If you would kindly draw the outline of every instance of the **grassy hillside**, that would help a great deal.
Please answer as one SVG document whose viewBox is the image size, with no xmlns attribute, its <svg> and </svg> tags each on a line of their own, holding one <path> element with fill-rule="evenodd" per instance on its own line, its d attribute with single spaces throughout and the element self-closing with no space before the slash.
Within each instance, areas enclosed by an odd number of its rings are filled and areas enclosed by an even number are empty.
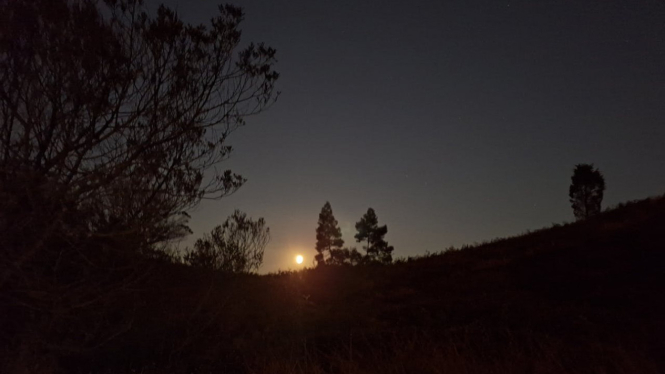
<svg viewBox="0 0 665 374">
<path fill-rule="evenodd" d="M 119 314 L 133 313 L 130 331 L 91 351 L 58 357 L 59 363 L 66 371 L 117 373 L 126 372 L 350 373 L 665 373 L 665 198 L 656 198 L 625 204 L 588 221 L 553 227 L 512 238 L 402 261 L 389 266 L 331 267 L 276 274 L 232 277 L 170 264 L 155 265 L 150 271 L 150 281 L 139 289 L 140 299 L 117 305 Z"/>
</svg>

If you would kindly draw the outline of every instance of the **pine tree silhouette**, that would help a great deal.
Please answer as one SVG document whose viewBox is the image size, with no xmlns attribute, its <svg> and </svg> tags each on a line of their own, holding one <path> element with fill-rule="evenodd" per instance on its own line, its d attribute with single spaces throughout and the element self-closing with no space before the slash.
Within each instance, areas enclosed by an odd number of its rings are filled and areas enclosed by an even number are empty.
<svg viewBox="0 0 665 374">
<path fill-rule="evenodd" d="M 355 236 L 357 242 L 366 242 L 367 244 L 363 246 L 367 254 L 366 258 L 369 261 L 378 261 L 384 263 L 388 263 L 392 262 L 392 257 L 391 253 L 395 249 L 383 239 L 387 232 L 387 226 L 378 226 L 378 219 L 375 212 L 372 208 L 369 208 L 367 212 L 355 226 L 358 232 Z"/>
<path fill-rule="evenodd" d="M 318 226 L 316 230 L 317 237 L 316 250 L 319 253 L 314 257 L 318 265 L 331 262 L 334 253 L 341 250 L 344 243 L 338 223 L 334 216 L 330 203 L 326 202 L 319 215 Z"/>
</svg>

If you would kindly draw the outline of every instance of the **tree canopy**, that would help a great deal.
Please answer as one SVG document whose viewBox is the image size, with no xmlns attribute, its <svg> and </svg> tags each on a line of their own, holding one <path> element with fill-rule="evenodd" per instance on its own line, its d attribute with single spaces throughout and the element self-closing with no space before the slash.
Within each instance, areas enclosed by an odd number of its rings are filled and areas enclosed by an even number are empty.
<svg viewBox="0 0 665 374">
<path fill-rule="evenodd" d="M 578 164 L 575 168 L 571 180 L 571 184 L 569 190 L 569 195 L 574 214 L 577 219 L 586 219 L 601 212 L 601 203 L 603 198 L 605 187 L 605 181 L 603 176 L 599 170 L 594 168 L 593 164 Z"/>
<path fill-rule="evenodd" d="M 317 254 L 315 258 L 317 265 L 327 263 L 336 262 L 340 256 L 342 247 L 344 243 L 338 223 L 334 216 L 330 203 L 326 201 L 319 215 L 318 224 L 316 231 L 316 247 Z"/>
<path fill-rule="evenodd" d="M 194 249 L 185 255 L 184 259 L 186 263 L 194 266 L 235 273 L 247 273 L 258 270 L 263 260 L 264 250 L 270 238 L 270 231 L 265 225 L 265 219 L 252 220 L 244 213 L 237 210 L 222 224 L 215 227 L 211 232 L 195 242 Z"/>
<path fill-rule="evenodd" d="M 367 254 L 367 260 L 372 261 L 377 261 L 383 263 L 388 263 L 392 262 L 392 253 L 394 249 L 393 247 L 388 245 L 384 238 L 388 230 L 386 225 L 382 226 L 378 226 L 378 218 L 373 208 L 369 208 L 367 212 L 355 226 L 357 231 L 355 238 L 357 242 L 367 242 L 363 247 Z"/>
<path fill-rule="evenodd" d="M 172 9 L 162 6 L 149 15 L 141 0 L 0 0 L 0 249 L 0 313 L 19 328 L 0 323 L 0 336 L 8 331 L 25 331 L 35 335 L 14 338 L 36 345 L 24 350 L 39 353 L 60 350 L 72 352 L 101 344 L 131 326 L 131 316 L 114 317 L 107 307 L 135 287 L 135 283 L 146 275 L 150 263 L 163 254 L 164 244 L 188 233 L 186 212 L 205 199 L 219 199 L 237 190 L 245 180 L 242 176 L 220 166 L 232 151 L 228 137 L 245 123 L 245 117 L 264 111 L 276 98 L 275 50 L 262 44 L 248 44 L 241 48 L 239 26 L 244 17 L 240 7 L 221 6 L 208 25 L 185 24 Z"/>
<path fill-rule="evenodd" d="M 242 10 L 232 6 L 221 6 L 209 26 L 185 24 L 170 8 L 161 5 L 154 16 L 149 15 L 138 0 L 89 1 L 83 0 L 27 0 L 3 2 L 0 62 L 0 192 L 5 210 L 15 205 L 46 204 L 56 212 L 79 212 L 78 219 L 88 233 L 110 235 L 138 234 L 147 245 L 182 236 L 186 231 L 177 217 L 206 198 L 217 199 L 234 192 L 246 179 L 231 171 L 212 167 L 226 159 L 232 150 L 227 137 L 244 123 L 244 117 L 264 110 L 275 98 L 274 84 L 279 75 L 274 71 L 275 50 L 257 43 L 239 50 Z M 62 221 L 62 214 L 55 214 L 53 224 Z"/>
</svg>

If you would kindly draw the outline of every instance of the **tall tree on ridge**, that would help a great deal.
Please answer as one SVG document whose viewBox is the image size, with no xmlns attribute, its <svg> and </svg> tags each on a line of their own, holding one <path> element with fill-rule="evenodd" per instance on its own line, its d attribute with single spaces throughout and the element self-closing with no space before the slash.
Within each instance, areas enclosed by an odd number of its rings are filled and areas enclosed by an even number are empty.
<svg viewBox="0 0 665 374">
<path fill-rule="evenodd" d="M 571 179 L 571 184 L 569 190 L 569 196 L 576 219 L 586 219 L 601 212 L 601 203 L 603 198 L 605 187 L 605 181 L 603 176 L 598 169 L 594 169 L 593 164 L 577 164 Z"/>
<path fill-rule="evenodd" d="M 358 232 L 355 236 L 356 242 L 362 242 L 366 241 L 367 245 L 363 246 L 367 254 L 367 259 L 371 261 L 378 261 L 384 263 L 391 263 L 393 247 L 388 245 L 388 243 L 383 239 L 387 232 L 387 226 L 378 226 L 378 219 L 375 212 L 372 208 L 369 208 L 367 212 L 355 226 Z"/>
<path fill-rule="evenodd" d="M 318 226 L 316 230 L 316 239 L 317 237 L 316 248 L 317 254 L 314 258 L 318 265 L 326 263 L 330 263 L 334 253 L 341 250 L 344 243 L 338 223 L 334 216 L 330 203 L 326 202 L 319 215 Z"/>
</svg>

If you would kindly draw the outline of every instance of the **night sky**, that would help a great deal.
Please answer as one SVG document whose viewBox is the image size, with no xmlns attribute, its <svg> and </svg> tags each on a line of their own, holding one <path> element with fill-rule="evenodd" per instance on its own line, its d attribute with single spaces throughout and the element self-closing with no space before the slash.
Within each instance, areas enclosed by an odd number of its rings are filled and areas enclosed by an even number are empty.
<svg viewBox="0 0 665 374">
<path fill-rule="evenodd" d="M 229 142 L 236 151 L 224 165 L 249 179 L 236 194 L 216 202 L 204 202 L 192 214 L 193 235 L 185 245 L 222 222 L 236 208 L 266 220 L 272 235 L 260 272 L 298 268 L 293 259 L 297 253 L 305 254 L 305 264 L 312 265 L 318 215 L 326 200 L 331 203 L 347 245 L 354 245 L 355 224 L 370 206 L 376 210 L 380 224 L 388 224 L 387 242 L 395 246 L 394 257 L 404 257 L 521 233 L 574 219 L 567 195 L 574 164 L 593 163 L 604 173 L 607 185 L 603 206 L 665 193 L 665 1 L 639 1 L 392 1 L 243 0 L 232 3 L 244 7 L 243 41 L 264 42 L 277 49 L 280 98 L 268 111 L 247 120 L 247 126 L 234 133 Z M 189 23 L 207 22 L 216 11 L 216 1 L 166 0 Z"/>
</svg>

